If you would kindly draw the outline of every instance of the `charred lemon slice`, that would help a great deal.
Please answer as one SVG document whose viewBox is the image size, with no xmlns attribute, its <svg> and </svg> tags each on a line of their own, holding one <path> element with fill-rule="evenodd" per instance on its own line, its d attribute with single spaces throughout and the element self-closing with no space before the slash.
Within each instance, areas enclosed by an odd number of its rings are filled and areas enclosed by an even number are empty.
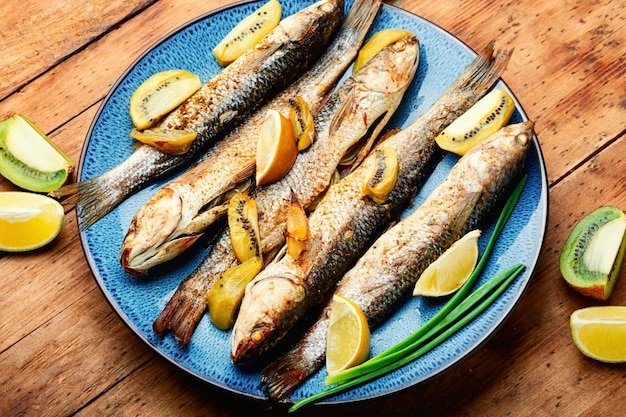
<svg viewBox="0 0 626 417">
<path fill-rule="evenodd" d="M 287 224 L 285 233 L 287 248 L 287 254 L 296 260 L 305 249 L 310 230 L 306 212 L 293 191 L 291 194 L 291 199 L 287 214 Z"/>
<path fill-rule="evenodd" d="M 160 119 L 178 106 L 202 86 L 200 79 L 198 76 L 188 71 L 176 69 L 160 72 L 153 75 L 143 82 L 132 95 L 130 101 L 130 115 L 133 123 L 137 129 L 141 130 L 146 129 L 156 124 Z"/>
<path fill-rule="evenodd" d="M 466 112 L 454 121 L 437 136 L 435 140 L 442 149 L 455 153 L 459 155 L 463 155 L 470 149 L 500 129 L 507 124 L 515 108 L 515 104 L 508 92 L 503 89 L 494 89 L 477 102 Z"/>
<path fill-rule="evenodd" d="M 263 267 L 263 261 L 258 257 L 252 257 L 240 264 L 227 269 L 219 279 L 218 278 L 207 294 L 207 305 L 209 312 L 210 319 L 216 327 L 222 330 L 228 330 L 233 326 L 236 313 L 241 303 L 245 290 L 246 285 L 260 272 Z"/>
<path fill-rule="evenodd" d="M 315 140 L 316 133 L 314 125 L 314 120 L 307 102 L 301 97 L 301 96 L 297 96 L 294 98 L 289 100 L 290 108 L 290 119 L 292 123 L 298 150 L 303 150 L 310 146 Z"/>
<path fill-rule="evenodd" d="M 409 30 L 393 29 L 385 29 L 378 32 L 376 32 L 360 50 L 353 66 L 353 72 L 357 71 L 369 60 L 387 46 L 407 36 L 414 36 Z"/>
<path fill-rule="evenodd" d="M 259 41 L 279 24 L 282 11 L 280 3 L 276 0 L 270 0 L 253 13 L 244 18 L 240 23 L 235 26 L 213 50 L 214 55 L 221 66 L 227 66 L 248 50 L 254 47 Z"/>
<path fill-rule="evenodd" d="M 229 201 L 227 216 L 231 243 L 236 256 L 240 262 L 244 262 L 252 257 L 261 257 L 260 239 L 259 234 L 257 203 L 247 195 L 241 192 L 237 192 Z"/>
<path fill-rule="evenodd" d="M 384 203 L 388 195 L 394 187 L 397 180 L 398 170 L 398 162 L 396 153 L 394 149 L 387 147 L 382 147 L 375 150 L 375 154 L 371 164 L 370 171 L 363 184 L 362 194 L 369 197 L 378 204 Z"/>
<path fill-rule="evenodd" d="M 167 154 L 178 155 L 184 154 L 190 147 L 197 136 L 197 132 L 189 132 L 184 130 L 168 129 L 149 129 L 142 131 L 135 129 L 130 132 L 130 137 L 143 143 L 154 147 L 160 151 Z"/>
</svg>

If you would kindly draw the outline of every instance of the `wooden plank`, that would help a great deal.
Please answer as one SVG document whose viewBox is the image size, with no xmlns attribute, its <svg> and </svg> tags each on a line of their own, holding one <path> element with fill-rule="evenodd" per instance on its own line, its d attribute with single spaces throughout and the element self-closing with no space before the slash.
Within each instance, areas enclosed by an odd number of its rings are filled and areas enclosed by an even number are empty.
<svg viewBox="0 0 626 417">
<path fill-rule="evenodd" d="M 181 5 L 179 0 L 165 0 L 158 2 L 114 31 L 110 31 L 104 36 L 34 80 L 18 92 L 9 96 L 0 102 L 0 116 L 11 111 L 21 113 L 28 117 L 44 132 L 49 133 L 104 97 L 115 82 L 140 54 L 169 32 L 198 16 L 228 2 L 224 0 L 209 3 L 201 0 L 190 0 Z"/>
<path fill-rule="evenodd" d="M 151 4 L 155 0 L 93 0 L 88 2 L 73 0 L 57 2 L 26 1 L 5 1 L 0 11 L 0 19 L 3 23 L 0 32 L 0 67 L 3 72 L 0 78 L 0 100 L 74 53 L 85 45 L 108 31 L 126 17 L 134 14 Z"/>
<path fill-rule="evenodd" d="M 93 289 L 83 297 L 3 352 L 0 359 L 0 416 L 51 416 L 70 415 L 92 400 L 152 357 L 153 352 L 130 331 L 113 311 L 98 289 Z"/>
<path fill-rule="evenodd" d="M 603 147 L 612 139 L 626 130 L 626 104 L 623 94 L 626 89 L 626 35 L 623 29 L 624 23 L 620 18 L 622 3 L 605 0 L 584 7 L 575 1 L 533 3 L 525 0 L 513 7 L 506 3 L 483 0 L 430 3 L 412 0 L 396 2 L 446 29 L 478 51 L 492 39 L 497 39 L 496 46 L 502 48 L 514 45 L 515 51 L 504 78 L 536 125 L 538 136 L 544 152 L 550 181 L 556 181 L 584 160 L 586 156 Z"/>
</svg>

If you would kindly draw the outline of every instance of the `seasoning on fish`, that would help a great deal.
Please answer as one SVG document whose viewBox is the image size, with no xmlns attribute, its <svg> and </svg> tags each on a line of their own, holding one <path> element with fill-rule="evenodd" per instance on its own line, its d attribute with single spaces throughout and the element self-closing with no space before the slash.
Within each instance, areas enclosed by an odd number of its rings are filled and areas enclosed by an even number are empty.
<svg viewBox="0 0 626 417">
<path fill-rule="evenodd" d="M 370 167 L 377 157 L 377 152 L 372 152 L 363 164 L 329 190 L 309 219 L 310 235 L 308 244 L 310 248 L 297 263 L 287 257 L 276 260 L 257 276 L 247 288 L 233 331 L 231 357 L 236 362 L 258 356 L 275 345 L 312 306 L 320 303 L 340 278 L 390 222 L 397 212 L 411 197 L 440 155 L 435 137 L 449 124 L 466 111 L 485 94 L 486 90 L 497 81 L 509 62 L 510 50 L 495 55 L 492 42 L 485 49 L 463 73 L 432 105 L 427 111 L 407 127 L 386 138 L 376 150 L 387 148 L 394 151 L 398 160 L 398 172 L 395 184 L 382 204 L 362 195 L 362 186 L 369 174 Z"/>
<path fill-rule="evenodd" d="M 252 194 L 259 209 L 259 226 L 264 260 L 268 262 L 284 244 L 287 215 L 292 191 L 305 210 L 328 185 L 342 157 L 358 143 L 368 146 L 384 127 L 399 104 L 403 95 L 411 81 L 417 66 L 417 39 L 408 38 L 391 46 L 376 57 L 366 66 L 343 83 L 328 101 L 316 119 L 317 140 L 304 152 L 300 153 L 291 171 L 279 181 L 257 189 Z M 191 288 L 208 290 L 222 273 L 236 261 L 226 233 L 223 233 L 209 254 L 194 273 L 184 281 L 170 303 L 178 303 L 170 307 L 182 312 L 176 329 L 170 324 L 176 338 L 184 343 L 188 342 L 197 323 L 191 322 L 188 318 L 189 305 L 199 306 L 189 298 Z M 166 329 L 160 317 L 153 328 L 160 335 L 160 329 Z M 193 316 L 201 317 L 202 312 L 195 311 Z M 165 310 L 162 316 L 166 317 L 171 313 Z"/>
<path fill-rule="evenodd" d="M 358 0 L 347 15 L 341 28 L 325 53 L 310 70 L 216 144 L 196 166 L 163 187 L 139 209 L 133 218 L 121 249 L 121 263 L 126 272 L 135 275 L 144 275 L 153 267 L 177 256 L 195 242 L 209 226 L 225 213 L 225 206 L 228 200 L 226 194 L 235 189 L 242 191 L 252 183 L 255 170 L 255 159 L 258 133 L 269 110 L 277 110 L 287 117 L 290 110 L 290 99 L 299 95 L 307 102 L 311 113 L 317 116 L 332 90 L 355 56 L 380 7 L 380 0 Z"/>
<path fill-rule="evenodd" d="M 148 182 L 181 167 L 201 155 L 223 133 L 247 118 L 258 106 L 280 91 L 298 76 L 317 58 L 339 26 L 343 14 L 344 0 L 322 0 L 285 19 L 258 44 L 216 75 L 158 124 L 157 128 L 183 130 L 199 134 L 187 152 L 181 155 L 171 155 L 161 152 L 149 145 L 140 144 L 133 154 L 120 165 L 101 175 L 78 183 L 70 184 L 50 193 L 54 198 L 66 198 L 61 202 L 65 205 L 76 204 L 80 229 L 86 229 L 109 212 L 128 196 L 140 189 Z"/>
<path fill-rule="evenodd" d="M 364 313 L 371 330 L 383 322 L 402 299 L 409 295 L 422 271 L 467 231 L 485 219 L 488 211 L 505 192 L 521 172 L 533 136 L 533 122 L 525 122 L 504 128 L 466 154 L 453 168 L 447 177 L 430 195 L 419 208 L 384 233 L 343 277 L 334 293 L 352 300 Z M 318 320 L 292 348 L 280 358 L 262 371 L 262 384 L 272 399 L 284 398 L 305 379 L 323 366 L 325 355 L 325 342 L 328 325 L 328 305 Z"/>
</svg>

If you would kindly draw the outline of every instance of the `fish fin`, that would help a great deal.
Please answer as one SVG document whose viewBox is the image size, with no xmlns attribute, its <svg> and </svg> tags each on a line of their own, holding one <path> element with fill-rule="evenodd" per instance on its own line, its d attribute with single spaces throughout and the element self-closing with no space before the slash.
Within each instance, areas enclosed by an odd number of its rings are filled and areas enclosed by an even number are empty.
<svg viewBox="0 0 626 417">
<path fill-rule="evenodd" d="M 351 91 L 348 95 L 335 114 L 329 126 L 329 134 L 330 136 L 334 135 L 344 121 L 350 118 L 354 117 L 358 104 L 354 92 Z"/>
<path fill-rule="evenodd" d="M 206 304 L 203 297 L 201 300 L 185 297 L 179 287 L 153 324 L 153 329 L 154 333 L 163 338 L 167 332 L 171 330 L 177 342 L 184 346 L 188 344 L 194 331 L 206 309 Z"/>
<path fill-rule="evenodd" d="M 111 211 L 116 206 L 121 202 L 124 196 L 120 199 L 118 193 L 108 192 L 102 181 L 100 176 L 87 180 L 65 185 L 56 190 L 49 193 L 48 195 L 54 198 L 61 199 L 61 204 L 65 207 L 75 206 L 77 212 L 78 222 L 80 231 L 84 231 L 95 223 Z"/>
<path fill-rule="evenodd" d="M 322 354 L 322 358 L 317 358 L 313 367 L 302 358 L 300 349 L 293 349 L 269 365 L 261 371 L 261 378 L 260 387 L 270 399 L 277 401 L 285 400 L 291 392 L 303 382 L 307 378 L 316 371 L 321 368 L 325 359 L 325 354 Z"/>
<path fill-rule="evenodd" d="M 236 173 L 234 177 L 234 183 L 240 183 L 250 178 L 255 174 L 256 166 L 256 160 L 252 160 L 242 166 L 241 170 Z"/>
<path fill-rule="evenodd" d="M 505 49 L 494 54 L 495 41 L 493 39 L 480 53 L 448 89 L 447 92 L 453 92 L 459 90 L 473 89 L 477 91 L 483 90 L 485 93 L 498 80 L 506 68 L 510 59 L 513 49 Z"/>
</svg>

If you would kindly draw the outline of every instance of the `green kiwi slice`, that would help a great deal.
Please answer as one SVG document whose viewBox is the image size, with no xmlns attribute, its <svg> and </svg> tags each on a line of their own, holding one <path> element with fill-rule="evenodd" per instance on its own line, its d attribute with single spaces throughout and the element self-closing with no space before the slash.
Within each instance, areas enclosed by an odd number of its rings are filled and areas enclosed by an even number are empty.
<svg viewBox="0 0 626 417">
<path fill-rule="evenodd" d="M 30 191 L 41 192 L 48 192 L 56 189 L 63 185 L 74 168 L 74 163 L 31 122 L 22 115 L 14 114 L 0 122 L 0 174 L 19 187 Z"/>
<path fill-rule="evenodd" d="M 603 206 L 586 215 L 572 230 L 564 245 L 560 257 L 560 268 L 562 276 L 570 286 L 584 295 L 600 300 L 607 300 L 611 294 L 620 274 L 626 246 L 626 216 L 621 209 L 609 206 Z"/>
</svg>

